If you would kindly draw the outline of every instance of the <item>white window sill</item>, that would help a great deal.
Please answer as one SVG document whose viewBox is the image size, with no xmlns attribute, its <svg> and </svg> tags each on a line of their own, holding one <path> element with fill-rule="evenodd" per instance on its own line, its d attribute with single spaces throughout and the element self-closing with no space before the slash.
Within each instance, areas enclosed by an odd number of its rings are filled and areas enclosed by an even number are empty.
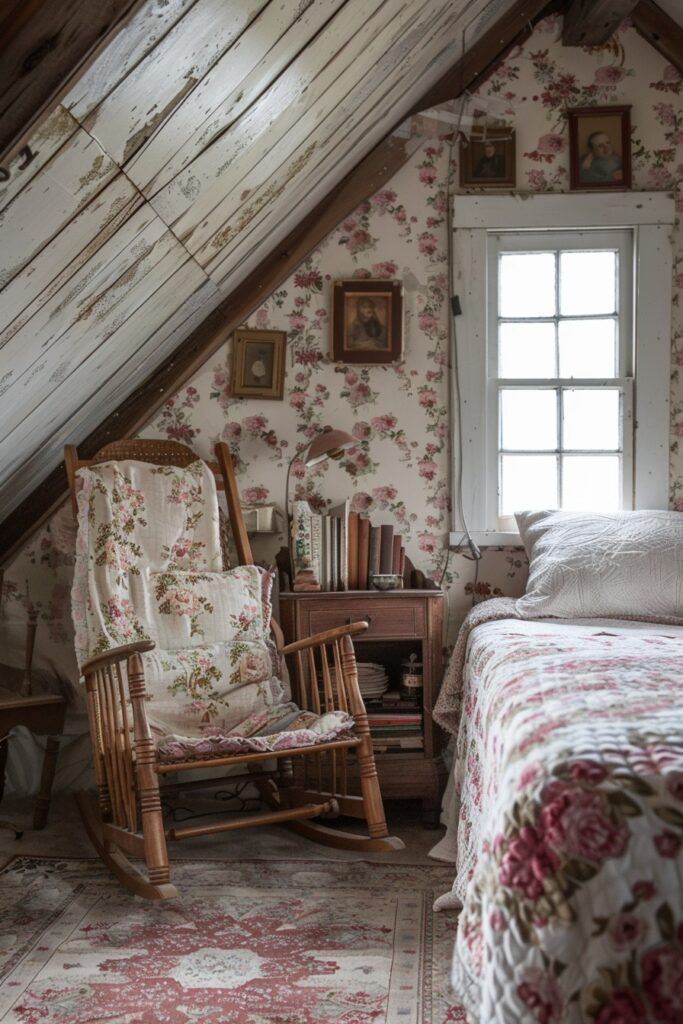
<svg viewBox="0 0 683 1024">
<path fill-rule="evenodd" d="M 501 546 L 523 548 L 523 544 L 518 532 L 480 531 L 470 533 L 473 540 L 479 547 L 496 546 Z M 449 548 L 454 549 L 461 548 L 466 549 L 466 542 L 463 538 L 463 533 L 455 533 L 451 532 L 449 535 Z"/>
</svg>

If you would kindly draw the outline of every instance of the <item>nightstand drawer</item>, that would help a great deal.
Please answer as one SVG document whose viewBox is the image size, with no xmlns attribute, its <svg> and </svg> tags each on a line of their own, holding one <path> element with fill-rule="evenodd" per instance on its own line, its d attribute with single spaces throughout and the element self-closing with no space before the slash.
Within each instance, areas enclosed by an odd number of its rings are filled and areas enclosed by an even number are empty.
<svg viewBox="0 0 683 1024">
<path fill-rule="evenodd" d="M 312 609 L 308 616 L 308 627 L 311 634 L 324 631 L 351 623 L 366 621 L 370 624 L 368 630 L 358 638 L 416 638 L 425 636 L 426 622 L 424 605 L 421 601 L 378 607 L 376 602 L 368 603 L 365 608 L 361 599 L 351 608 L 347 602 L 342 606 L 334 608 Z"/>
</svg>

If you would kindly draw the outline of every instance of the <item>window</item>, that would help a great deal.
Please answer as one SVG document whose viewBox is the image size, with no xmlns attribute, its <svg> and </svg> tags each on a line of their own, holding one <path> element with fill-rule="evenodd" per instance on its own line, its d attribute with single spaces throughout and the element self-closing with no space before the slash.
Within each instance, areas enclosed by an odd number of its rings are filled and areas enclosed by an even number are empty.
<svg viewBox="0 0 683 1024">
<path fill-rule="evenodd" d="M 490 428 L 488 432 L 493 449 L 488 459 L 497 467 L 497 526 L 502 530 L 515 530 L 514 512 L 523 508 L 614 509 L 629 507 L 632 499 L 632 315 L 632 232 L 584 230 L 560 233 L 489 233 L 488 238 L 488 312 L 487 325 Z"/>
<path fill-rule="evenodd" d="M 455 320 L 463 447 L 462 500 L 466 522 L 480 544 L 518 541 L 513 512 L 529 508 L 604 509 L 666 507 L 668 499 L 668 464 L 671 274 L 671 248 L 666 225 L 673 222 L 673 201 L 659 192 L 604 196 L 454 197 L 454 294 L 459 294 L 464 314 Z M 462 533 L 454 532 L 450 541 L 457 544 Z"/>
</svg>

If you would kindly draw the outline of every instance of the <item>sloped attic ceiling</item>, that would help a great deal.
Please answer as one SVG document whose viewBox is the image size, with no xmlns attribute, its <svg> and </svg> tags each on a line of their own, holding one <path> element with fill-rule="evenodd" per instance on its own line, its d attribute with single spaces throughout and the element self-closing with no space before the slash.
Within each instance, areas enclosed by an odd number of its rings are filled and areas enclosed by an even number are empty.
<svg viewBox="0 0 683 1024">
<path fill-rule="evenodd" d="M 24 530 L 63 493 L 64 479 L 58 470 L 64 443 L 84 440 L 124 401 L 150 408 L 171 377 L 152 378 L 159 367 L 181 362 L 201 324 L 214 332 L 250 311 L 234 297 L 257 296 L 259 287 L 275 287 L 278 268 L 287 276 L 286 260 L 306 255 L 289 244 L 302 222 L 332 217 L 320 237 L 376 186 L 389 161 L 409 155 L 400 131 L 398 146 L 391 134 L 410 112 L 457 95 L 546 7 L 545 0 L 116 0 L 115 9 L 137 11 L 27 140 L 31 149 L 11 159 L 8 181 L 0 181 L 0 499 L 0 553 L 10 551 Z M 346 188 L 347 176 L 367 156 L 367 192 Z M 680 21 L 680 0 L 663 0 Z M 651 0 L 639 0 L 637 11 L 655 6 Z"/>
<path fill-rule="evenodd" d="M 0 518 L 4 518 L 60 460 L 63 443 L 83 438 L 152 372 L 197 324 L 260 263 L 264 255 L 393 127 L 494 20 L 514 4 L 509 0 L 147 0 L 29 140 L 32 162 L 16 157 L 0 190 L 1 305 L 0 311 Z"/>
</svg>

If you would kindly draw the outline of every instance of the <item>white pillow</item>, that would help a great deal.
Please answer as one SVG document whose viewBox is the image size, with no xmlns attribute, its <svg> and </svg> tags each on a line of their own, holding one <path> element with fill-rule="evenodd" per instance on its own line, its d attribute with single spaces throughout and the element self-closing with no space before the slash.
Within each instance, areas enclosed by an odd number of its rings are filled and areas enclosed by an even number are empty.
<svg viewBox="0 0 683 1024">
<path fill-rule="evenodd" d="M 515 603 L 521 618 L 552 616 L 568 618 L 638 616 L 683 618 L 683 513 L 657 510 L 606 513 L 550 511 L 527 511 L 515 516 L 530 563 L 526 594 Z"/>
</svg>

